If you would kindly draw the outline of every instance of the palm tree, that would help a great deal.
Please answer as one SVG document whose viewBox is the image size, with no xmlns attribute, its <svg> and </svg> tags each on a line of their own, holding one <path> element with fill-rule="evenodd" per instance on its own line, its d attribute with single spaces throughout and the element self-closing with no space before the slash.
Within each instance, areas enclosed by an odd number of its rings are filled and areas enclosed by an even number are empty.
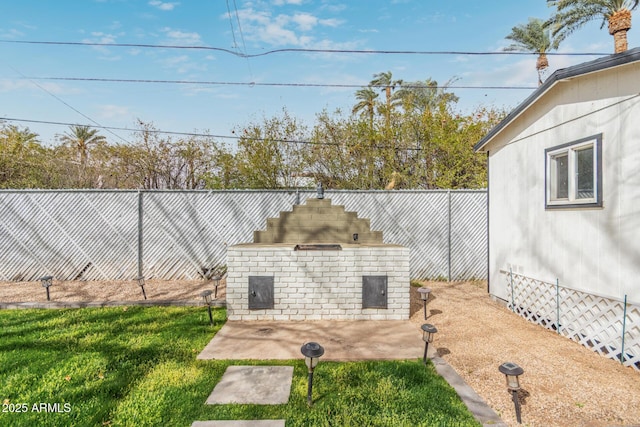
<svg viewBox="0 0 640 427">
<path fill-rule="evenodd" d="M 77 151 L 80 163 L 83 168 L 86 164 L 86 161 L 88 157 L 88 150 L 91 145 L 96 145 L 106 141 L 105 137 L 98 134 L 98 129 L 93 129 L 88 126 L 75 125 L 70 127 L 70 131 L 61 136 L 60 140 L 74 148 Z"/>
<path fill-rule="evenodd" d="M 521 51 L 537 53 L 536 69 L 538 73 L 538 84 L 542 86 L 542 75 L 549 65 L 548 59 L 546 53 L 553 49 L 558 49 L 552 43 L 549 30 L 544 27 L 544 21 L 537 18 L 530 18 L 527 24 L 521 24 L 512 28 L 511 33 L 505 38 L 515 42 L 503 49 L 505 51 Z"/>
<path fill-rule="evenodd" d="M 448 91 L 449 86 L 458 79 L 454 77 L 441 86 L 437 81 L 429 78 L 424 81 L 408 82 L 403 82 L 403 86 L 392 96 L 394 103 L 402 105 L 405 109 L 416 109 L 422 113 L 428 110 L 433 110 L 443 102 L 447 104 L 451 102 L 456 103 L 459 99 L 455 94 Z"/>
<path fill-rule="evenodd" d="M 387 126 L 389 126 L 390 121 L 390 117 L 392 102 L 392 90 L 395 90 L 396 86 L 401 85 L 403 80 L 393 80 L 391 71 L 378 73 L 373 75 L 373 81 L 372 79 L 369 86 L 381 87 L 385 93 L 386 97 L 386 109 L 385 114 Z"/>
<path fill-rule="evenodd" d="M 602 18 L 601 29 L 607 22 L 610 35 L 614 35 L 614 52 L 619 53 L 627 50 L 628 46 L 627 39 L 627 33 L 631 26 L 631 12 L 638 7 L 640 0 L 546 0 L 549 6 L 556 7 L 557 13 L 546 22 L 545 26 L 551 27 L 555 47 L 570 34 L 586 23 L 594 19 Z"/>
<path fill-rule="evenodd" d="M 24 150 L 32 149 L 38 145 L 38 134 L 32 132 L 27 128 L 22 129 L 14 125 L 7 125 L 0 130 L 0 140 L 3 141 L 13 154 L 17 155 L 21 154 Z"/>
<path fill-rule="evenodd" d="M 375 102 L 378 95 L 374 90 L 369 87 L 357 90 L 356 93 L 356 99 L 360 101 L 353 107 L 352 111 L 353 115 L 363 110 L 368 115 L 370 127 L 373 125 L 373 121 L 375 109 Z"/>
</svg>

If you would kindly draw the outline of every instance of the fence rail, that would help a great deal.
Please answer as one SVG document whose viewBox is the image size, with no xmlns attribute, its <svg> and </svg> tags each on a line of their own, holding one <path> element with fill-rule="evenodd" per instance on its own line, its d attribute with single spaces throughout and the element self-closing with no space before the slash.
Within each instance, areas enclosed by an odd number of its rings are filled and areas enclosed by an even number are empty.
<svg viewBox="0 0 640 427">
<path fill-rule="evenodd" d="M 619 299 L 592 294 L 562 286 L 557 282 L 553 283 L 502 270 L 500 272 L 510 291 L 510 300 L 507 305 L 516 313 L 530 321 L 552 330 L 583 345 L 606 357 L 617 360 L 626 365 L 640 371 L 640 305 L 627 301 L 626 297 Z"/>
<path fill-rule="evenodd" d="M 60 280 L 132 280 L 139 276 L 170 280 L 196 279 L 226 263 L 226 248 L 231 245 L 253 241 L 253 231 L 266 228 L 266 218 L 274 217 L 315 195 L 312 191 L 279 190 L 205 191 L 65 190 L 3 190 L 0 196 L 0 281 L 30 281 L 49 274 Z M 384 242 L 408 246 L 411 251 L 411 277 L 416 278 L 439 278 L 458 280 L 487 278 L 487 191 L 458 191 L 326 191 L 326 197 L 365 218 L 370 218 L 372 230 L 383 230 Z"/>
</svg>

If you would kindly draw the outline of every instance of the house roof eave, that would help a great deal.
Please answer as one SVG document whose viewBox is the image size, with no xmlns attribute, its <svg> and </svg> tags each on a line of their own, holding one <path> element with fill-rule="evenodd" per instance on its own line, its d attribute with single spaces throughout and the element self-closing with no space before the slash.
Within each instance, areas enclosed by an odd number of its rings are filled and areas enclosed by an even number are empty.
<svg viewBox="0 0 640 427">
<path fill-rule="evenodd" d="M 474 152 L 486 151 L 486 146 L 512 122 L 524 113 L 533 104 L 560 82 L 567 81 L 573 78 L 625 65 L 633 62 L 640 61 L 640 48 L 634 48 L 621 53 L 615 54 L 555 71 L 545 82 L 511 112 L 483 138 L 474 146 Z"/>
</svg>

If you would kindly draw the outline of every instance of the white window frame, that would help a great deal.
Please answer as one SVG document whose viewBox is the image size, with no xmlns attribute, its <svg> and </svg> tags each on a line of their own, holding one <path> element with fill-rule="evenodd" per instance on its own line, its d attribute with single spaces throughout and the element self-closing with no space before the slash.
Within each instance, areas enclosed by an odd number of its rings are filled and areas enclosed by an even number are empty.
<svg viewBox="0 0 640 427">
<path fill-rule="evenodd" d="M 572 142 L 552 147 L 545 150 L 545 208 L 549 209 L 591 207 L 602 207 L 602 133 Z M 593 147 L 593 197 L 589 198 L 576 198 L 577 176 L 577 152 L 588 147 Z M 554 166 L 553 158 L 563 154 L 567 154 L 568 164 L 568 198 L 552 199 L 553 190 L 552 169 Z"/>
</svg>

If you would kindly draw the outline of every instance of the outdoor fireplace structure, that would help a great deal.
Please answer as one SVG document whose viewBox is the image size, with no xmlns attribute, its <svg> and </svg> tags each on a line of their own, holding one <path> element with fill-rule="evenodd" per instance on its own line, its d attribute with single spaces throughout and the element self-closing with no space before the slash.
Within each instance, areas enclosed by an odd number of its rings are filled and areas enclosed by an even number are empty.
<svg viewBox="0 0 640 427">
<path fill-rule="evenodd" d="M 307 199 L 306 205 L 294 205 L 293 211 L 280 212 L 279 217 L 267 219 L 266 230 L 254 231 L 254 242 L 229 247 L 227 253 L 227 313 L 229 320 L 409 320 L 409 279 L 409 249 L 398 245 L 384 244 L 381 231 L 371 231 L 369 219 L 358 218 L 357 213 L 345 211 L 344 206 L 332 205 L 328 198 Z"/>
</svg>

